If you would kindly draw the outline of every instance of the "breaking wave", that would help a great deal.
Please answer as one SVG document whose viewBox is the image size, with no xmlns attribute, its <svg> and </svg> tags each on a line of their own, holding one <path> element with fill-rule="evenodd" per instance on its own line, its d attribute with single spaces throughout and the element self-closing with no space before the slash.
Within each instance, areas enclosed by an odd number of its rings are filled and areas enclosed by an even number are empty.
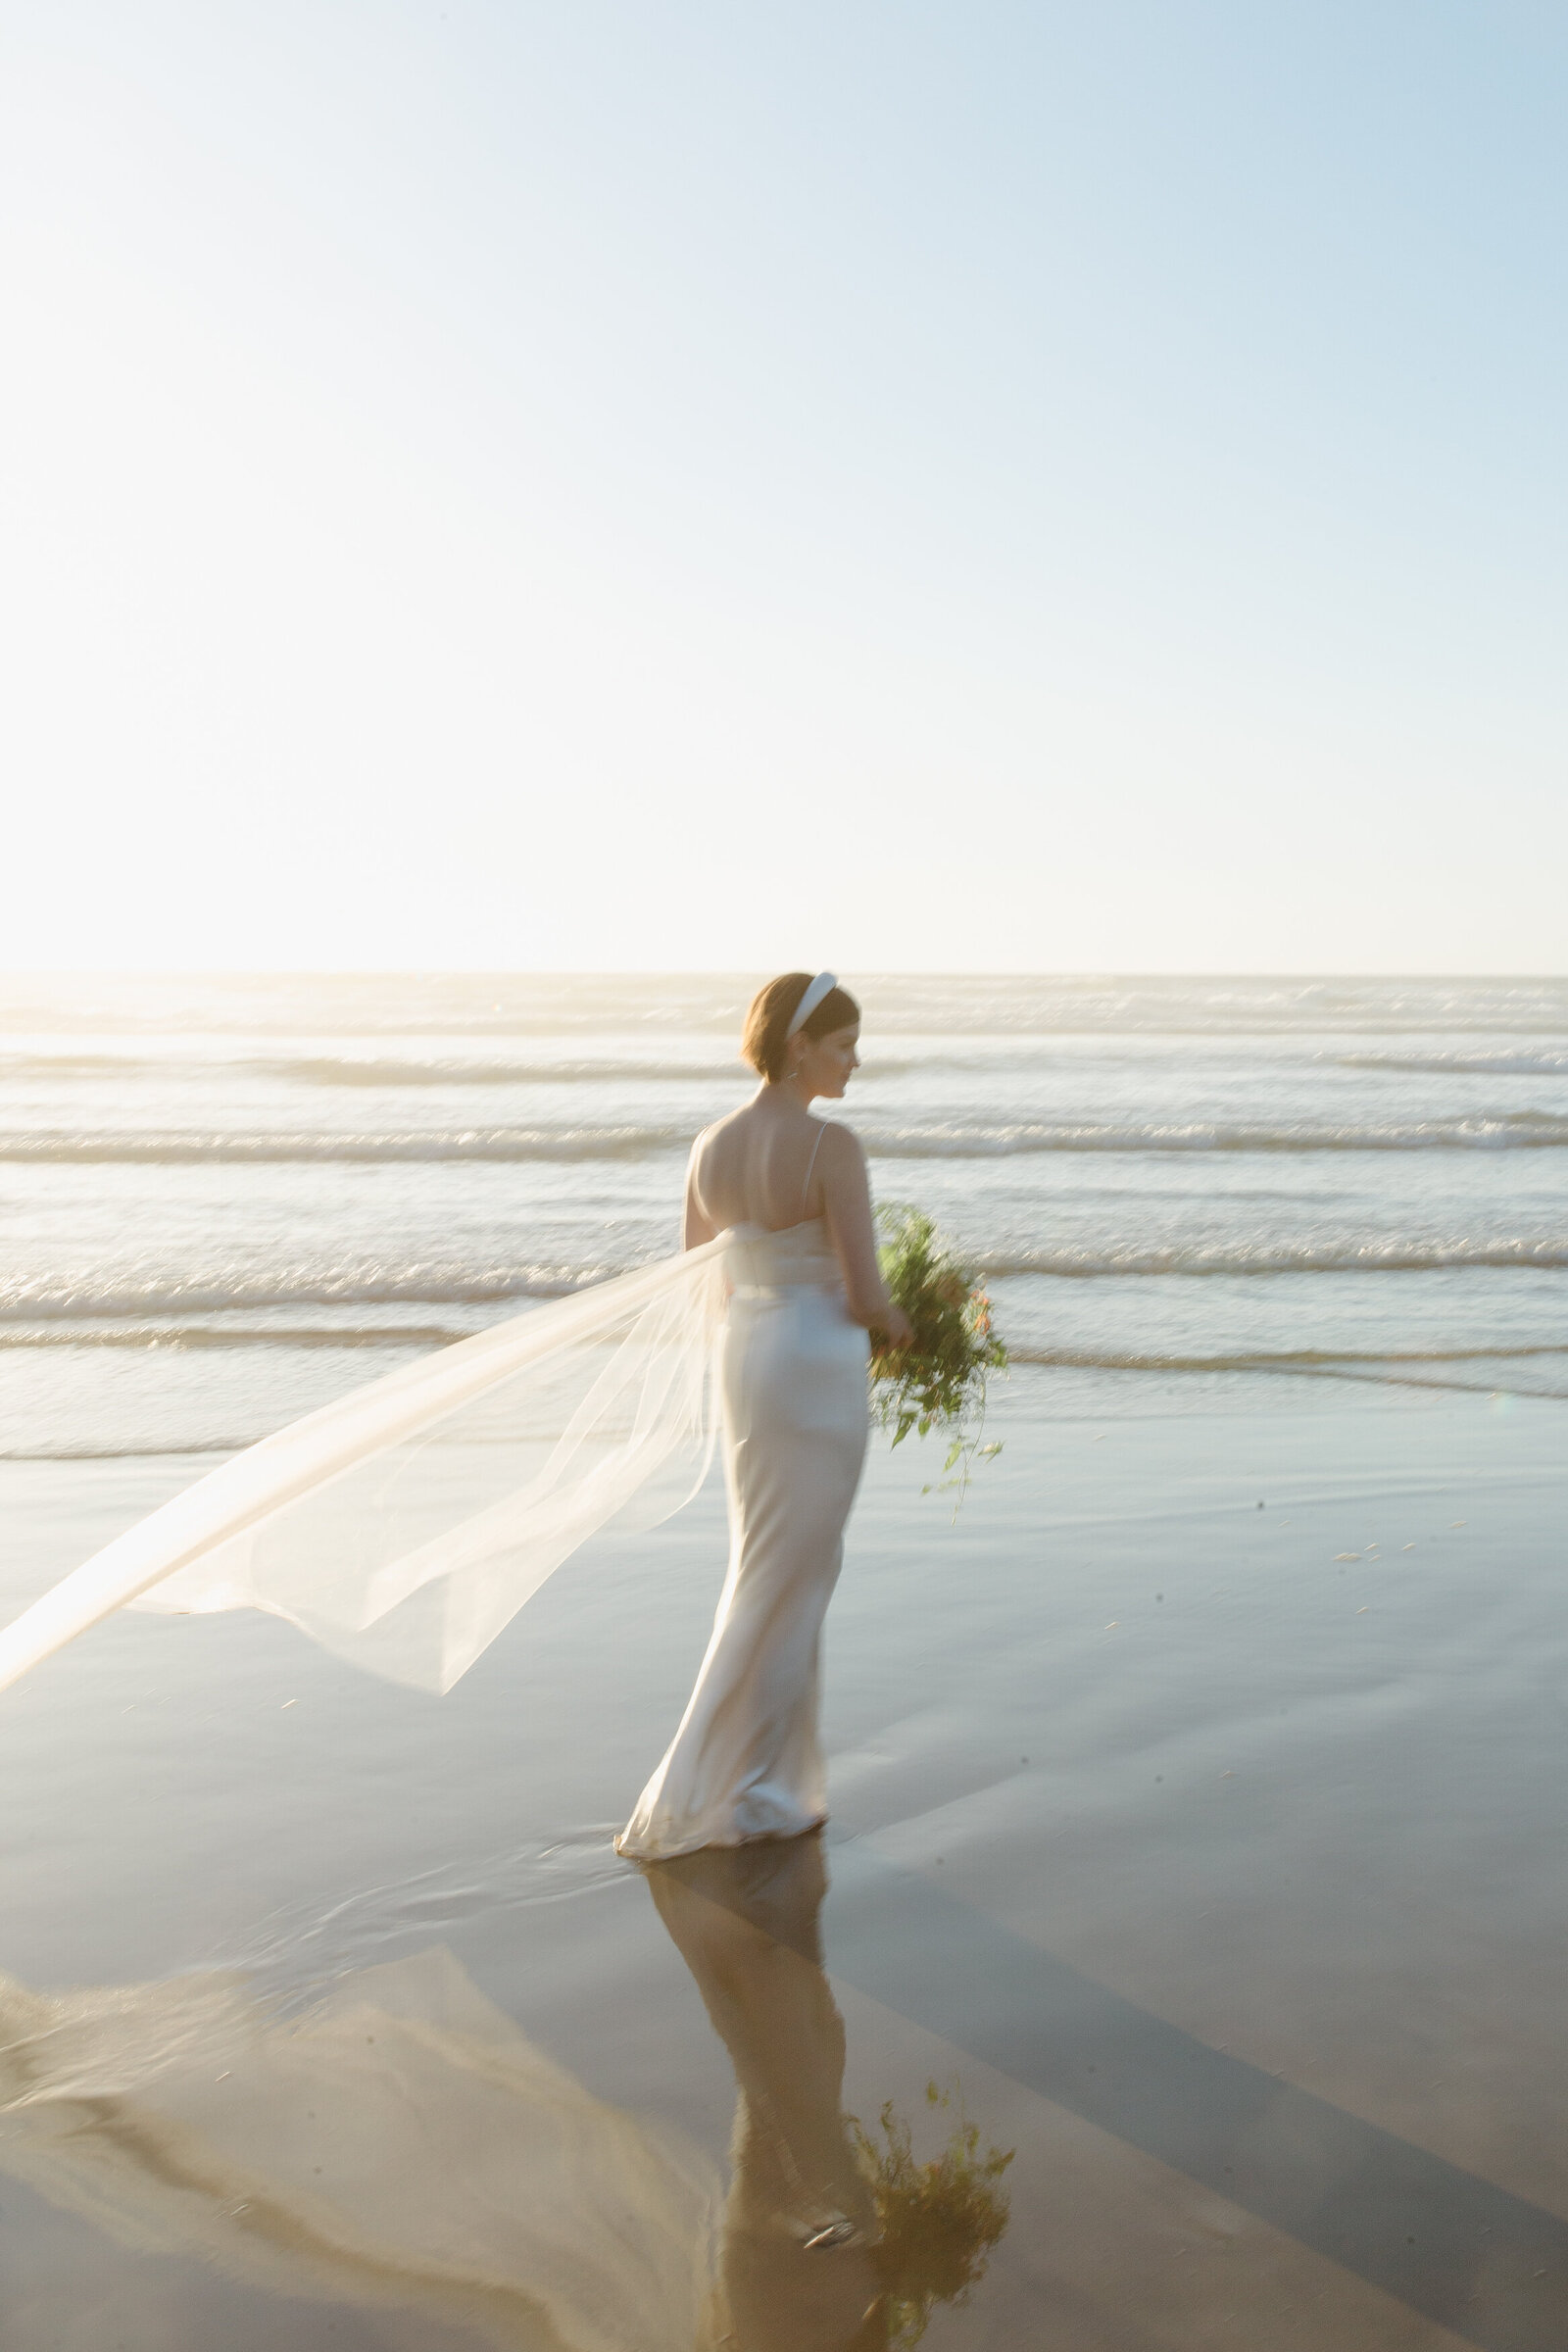
<svg viewBox="0 0 1568 2352">
<path fill-rule="evenodd" d="M 478 1306 L 560 1297 L 624 1269 L 616 1264 L 578 1267 L 510 1266 L 476 1269 L 415 1265 L 394 1269 L 357 1268 L 209 1279 L 61 1283 L 15 1282 L 0 1294 L 0 1329 L 36 1324 L 304 1309 L 331 1311 L 387 1306 Z M 253 1329 L 250 1338 L 268 1336 Z"/>
<path fill-rule="evenodd" d="M 1199 1244 L 1112 1247 L 1048 1247 L 976 1254 L 991 1279 L 1036 1275 L 1074 1278 L 1101 1276 L 1263 1276 L 1287 1274 L 1419 1273 L 1461 1268 L 1568 1268 L 1568 1233 L 1544 1237 L 1506 1237 L 1475 1241 L 1466 1238 L 1418 1242 L 1395 1235 L 1362 1242 Z"/>
<path fill-rule="evenodd" d="M 1510 1348 L 1390 1352 L 1230 1350 L 1211 1353 L 1175 1353 L 1016 1347 L 1009 1351 L 1011 1363 L 1057 1370 L 1103 1371 L 1175 1377 L 1244 1375 L 1352 1382 L 1380 1386 L 1493 1395 L 1506 1394 L 1555 1400 L 1568 1399 L 1568 1388 L 1547 1385 L 1556 1360 L 1568 1359 L 1568 1347 L 1542 1346 Z"/>
<path fill-rule="evenodd" d="M 689 1125 L 612 1125 L 456 1128 L 393 1131 L 35 1131 L 0 1136 L 0 1162 L 172 1163 L 539 1161 L 632 1160 L 688 1149 L 693 1134 Z M 1506 1114 L 1375 1125 L 1055 1122 L 974 1125 L 965 1123 L 857 1130 L 873 1159 L 992 1158 L 1044 1153 L 1282 1153 L 1445 1150 L 1501 1151 L 1568 1147 L 1568 1115 L 1526 1109 Z"/>
<path fill-rule="evenodd" d="M 1336 1066 L 1424 1074 L 1454 1074 L 1546 1076 L 1568 1076 L 1568 1047 L 1554 1048 L 1542 1047 L 1526 1050 L 1503 1048 L 1486 1051 L 1436 1051 L 1422 1054 L 1349 1053 L 1332 1056 Z"/>
<path fill-rule="evenodd" d="M 859 1127 L 868 1153 L 876 1157 L 987 1157 L 1039 1152 L 1288 1152 L 1535 1148 L 1568 1145 L 1568 1116 L 1530 1109 L 1503 1114 L 1357 1126 L 1309 1122 L 1259 1125 L 1196 1122 L 1191 1124 L 1049 1122 L 982 1127 L 953 1125 L 878 1132 Z"/>
<path fill-rule="evenodd" d="M 441 1324 L 322 1325 L 287 1330 L 261 1324 L 183 1328 L 172 1319 L 310 1312 L 344 1316 L 403 1307 L 427 1310 L 515 1306 L 562 1296 L 628 1269 L 632 1257 L 567 1266 L 538 1264 L 351 1266 L 188 1279 L 14 1280 L 0 1289 L 0 1345 L 91 1344 L 100 1334 L 90 1329 L 55 1334 L 58 1325 L 115 1325 L 112 1344 L 122 1346 L 433 1345 L 464 1334 Z M 1063 1246 L 970 1251 L 990 1280 L 1379 1274 L 1492 1268 L 1568 1269 L 1568 1233 L 1550 1236 L 1416 1241 L 1395 1236 L 1360 1242 Z"/>
<path fill-rule="evenodd" d="M 451 1344 L 471 1336 L 472 1326 L 455 1327 L 415 1324 L 269 1326 L 133 1322 L 91 1325 L 84 1317 L 78 1322 L 13 1324 L 0 1319 L 0 1349 L 87 1347 L 150 1350 L 175 1349 L 180 1351 L 265 1348 L 299 1349 L 381 1348 L 425 1348 Z"/>
<path fill-rule="evenodd" d="M 485 1129 L 392 1133 L 184 1132 L 37 1132 L 0 1137 L 0 1161 L 91 1163 L 439 1162 L 455 1160 L 573 1161 L 637 1158 L 690 1147 L 691 1129 L 621 1125 L 584 1128 Z"/>
<path fill-rule="evenodd" d="M 1191 1372 L 1257 1371 L 1305 1372 L 1346 1367 L 1429 1367 L 1497 1362 L 1568 1355 L 1568 1345 L 1533 1344 L 1527 1346 L 1419 1350 L 1229 1350 L 1212 1353 L 1177 1353 L 1015 1347 L 1008 1351 L 1011 1362 L 1069 1368 Z"/>
<path fill-rule="evenodd" d="M 708 1084 L 750 1080 L 738 1057 L 693 1060 L 639 1058 L 530 1059 L 356 1054 L 249 1056 L 229 1057 L 210 1054 L 144 1054 L 129 1049 L 124 1054 L 15 1051 L 0 1050 L 0 1080 L 185 1078 L 213 1081 L 242 1076 L 326 1088 L 410 1088 L 680 1081 Z"/>
<path fill-rule="evenodd" d="M 701 1062 L 612 1059 L 569 1061 L 478 1061 L 457 1058 L 431 1059 L 325 1057 L 253 1064 L 259 1074 L 323 1087 L 427 1087 L 434 1086 L 604 1083 L 687 1080 L 702 1084 L 748 1079 L 749 1074 L 737 1058 Z"/>
</svg>

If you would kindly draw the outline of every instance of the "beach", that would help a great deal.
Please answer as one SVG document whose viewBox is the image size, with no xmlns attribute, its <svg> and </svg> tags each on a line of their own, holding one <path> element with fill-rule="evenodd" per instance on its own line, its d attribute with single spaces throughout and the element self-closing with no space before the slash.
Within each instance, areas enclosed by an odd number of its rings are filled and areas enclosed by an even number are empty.
<svg viewBox="0 0 1568 2352">
<path fill-rule="evenodd" d="M 1558 2347 L 1568 2299 L 1561 1957 L 1568 1902 L 1555 1821 L 1564 1689 L 1563 1141 L 1568 1139 L 1568 1011 L 1561 984 L 1116 984 L 901 982 L 849 1102 L 881 1196 L 917 1199 L 985 1262 L 1017 1362 L 991 1414 L 1004 1448 L 954 1513 L 928 1450 L 873 1448 L 828 1630 L 821 1978 L 808 1943 L 816 1882 L 774 1891 L 782 1978 L 725 1959 L 803 2080 L 845 2042 L 843 2107 L 870 2129 L 889 2100 L 929 2156 L 965 2117 L 1006 2165 L 1006 2224 L 966 2298 L 930 2304 L 932 2347 Z M 739 2045 L 692 1937 L 768 1915 L 713 1880 L 662 1895 L 609 1846 L 684 1703 L 723 1569 L 722 1495 L 713 1487 L 654 1534 L 601 1536 L 553 1579 L 445 1699 L 382 1686 L 260 1616 L 109 1621 L 0 1699 L 7 1941 L 0 1958 L 0 2257 L 10 2349 L 418 2345 L 695 2342 L 708 2281 L 742 2236 L 727 2174 Z M 722 1027 L 740 984 L 427 984 L 38 989 L 6 1004 L 4 1171 L 14 1243 L 0 1333 L 5 1615 L 240 1443 L 428 1347 L 667 1248 L 685 1140 L 740 1093 Z M 818 2313 L 772 2341 L 841 2342 Z M 370 2157 L 404 2150 L 399 2206 Z"/>
</svg>

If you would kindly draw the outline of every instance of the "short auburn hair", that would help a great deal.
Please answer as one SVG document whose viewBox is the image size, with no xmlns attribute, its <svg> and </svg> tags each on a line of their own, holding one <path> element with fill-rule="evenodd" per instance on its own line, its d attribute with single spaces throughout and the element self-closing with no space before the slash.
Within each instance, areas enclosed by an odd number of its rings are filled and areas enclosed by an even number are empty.
<svg viewBox="0 0 1568 2352">
<path fill-rule="evenodd" d="M 757 993 L 749 1008 L 742 1037 L 741 1054 L 767 1081 L 776 1083 L 783 1074 L 786 1038 L 794 1013 L 814 975 L 799 970 L 777 976 Z M 859 1020 L 860 1010 L 858 1003 L 845 988 L 835 985 L 803 1025 L 800 1033 L 815 1041 Z"/>
</svg>

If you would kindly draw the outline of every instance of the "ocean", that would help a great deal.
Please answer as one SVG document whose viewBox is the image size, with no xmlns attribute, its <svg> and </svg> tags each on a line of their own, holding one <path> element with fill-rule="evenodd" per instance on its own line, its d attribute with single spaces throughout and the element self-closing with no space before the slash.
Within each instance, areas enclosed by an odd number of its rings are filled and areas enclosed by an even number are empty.
<svg viewBox="0 0 1568 2352">
<path fill-rule="evenodd" d="M 751 1088 L 734 1047 L 752 979 L 443 975 L 13 978 L 0 984 L 0 1454 L 19 1459 L 228 1451 L 411 1354 L 672 1249 L 689 1141 Z M 918 1201 L 986 1272 L 1032 1408 L 1066 1415 L 1308 1404 L 1315 1391 L 1458 1389 L 1494 1396 L 1568 1394 L 1568 981 L 871 977 L 852 980 L 863 1005 L 862 1067 L 841 1111 L 866 1143 L 878 1198 Z"/>
</svg>

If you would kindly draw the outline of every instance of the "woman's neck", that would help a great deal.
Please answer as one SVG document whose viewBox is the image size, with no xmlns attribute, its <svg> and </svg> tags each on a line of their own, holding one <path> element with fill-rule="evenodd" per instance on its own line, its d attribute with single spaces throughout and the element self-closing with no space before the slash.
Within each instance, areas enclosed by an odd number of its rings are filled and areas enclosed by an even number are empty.
<svg viewBox="0 0 1568 2352">
<path fill-rule="evenodd" d="M 806 1114 L 813 1098 L 813 1092 L 806 1087 L 804 1082 L 790 1077 L 785 1077 L 775 1081 L 764 1081 L 756 1100 L 759 1103 L 769 1103 L 781 1109 L 792 1109 Z"/>
</svg>

